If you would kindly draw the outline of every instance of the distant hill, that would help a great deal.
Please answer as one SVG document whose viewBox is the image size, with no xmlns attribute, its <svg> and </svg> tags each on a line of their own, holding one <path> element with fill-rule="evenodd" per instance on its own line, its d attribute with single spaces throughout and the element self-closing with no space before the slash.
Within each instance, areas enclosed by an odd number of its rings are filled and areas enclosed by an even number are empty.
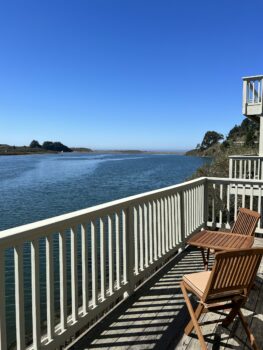
<svg viewBox="0 0 263 350">
<path fill-rule="evenodd" d="M 213 157 L 222 152 L 230 152 L 234 149 L 237 154 L 256 154 L 257 150 L 258 143 L 259 137 L 259 123 L 254 122 L 247 118 L 245 118 L 240 125 L 236 125 L 231 129 L 226 137 L 214 131 L 209 131 L 205 134 L 202 142 L 196 146 L 196 149 L 186 152 L 186 155 L 191 155 Z M 206 141 L 208 133 L 215 133 L 209 138 L 207 143 Z M 209 145 L 209 141 L 212 139 L 211 143 Z"/>
<path fill-rule="evenodd" d="M 186 152 L 186 155 L 209 157 L 214 158 L 210 164 L 206 164 L 202 167 L 198 169 L 196 173 L 191 177 L 193 178 L 205 176 L 228 177 L 229 155 L 256 155 L 258 151 L 259 129 L 259 124 L 245 118 L 240 125 L 236 125 L 231 129 L 226 137 L 217 141 L 218 142 L 213 143 L 208 147 L 202 147 L 204 139 L 201 144 L 197 145 L 196 149 Z"/>
<path fill-rule="evenodd" d="M 13 155 L 34 154 L 49 153 L 68 152 L 72 152 L 72 150 L 68 147 L 64 145 L 60 142 L 57 142 L 45 141 L 41 146 L 38 141 L 34 140 L 29 144 L 31 145 L 27 146 L 13 146 L 5 144 L 0 144 L 0 155 Z"/>
</svg>

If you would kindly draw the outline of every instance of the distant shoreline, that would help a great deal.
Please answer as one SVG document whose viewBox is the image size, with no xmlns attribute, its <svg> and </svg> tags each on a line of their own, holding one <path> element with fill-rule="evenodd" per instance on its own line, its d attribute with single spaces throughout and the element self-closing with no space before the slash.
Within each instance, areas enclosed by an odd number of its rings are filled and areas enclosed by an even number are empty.
<svg viewBox="0 0 263 350">
<path fill-rule="evenodd" d="M 151 154 L 172 155 L 185 155 L 186 152 L 182 151 L 146 151 L 114 150 L 98 150 L 88 151 L 80 150 L 82 151 L 77 150 L 73 150 L 73 152 L 66 152 L 44 151 L 10 151 L 6 152 L 0 151 L 0 156 L 29 155 L 36 155 L 55 154 L 72 153 L 77 154 L 75 153 L 90 154 Z"/>
</svg>

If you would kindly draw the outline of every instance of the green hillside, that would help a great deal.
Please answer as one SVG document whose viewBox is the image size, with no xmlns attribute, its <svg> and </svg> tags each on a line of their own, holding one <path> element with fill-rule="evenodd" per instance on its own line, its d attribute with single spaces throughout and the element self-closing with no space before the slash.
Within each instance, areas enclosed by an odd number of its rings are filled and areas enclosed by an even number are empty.
<svg viewBox="0 0 263 350">
<path fill-rule="evenodd" d="M 259 128 L 259 124 L 245 118 L 240 125 L 236 125 L 231 129 L 226 137 L 214 131 L 207 131 L 201 143 L 197 145 L 196 149 L 187 152 L 186 155 L 209 157 L 212 157 L 212 162 L 203 166 L 197 170 L 197 171 L 192 177 L 207 176 L 228 177 L 228 173 L 229 155 L 256 155 L 258 152 Z"/>
</svg>

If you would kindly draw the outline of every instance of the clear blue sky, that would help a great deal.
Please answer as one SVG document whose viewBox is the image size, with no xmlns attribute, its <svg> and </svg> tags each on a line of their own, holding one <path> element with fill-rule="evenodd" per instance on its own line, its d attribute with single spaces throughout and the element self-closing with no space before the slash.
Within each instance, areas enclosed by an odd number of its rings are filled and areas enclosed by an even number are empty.
<svg viewBox="0 0 263 350">
<path fill-rule="evenodd" d="M 27 145 L 33 138 L 41 142 L 48 140 L 58 140 L 70 146 L 84 146 L 96 149 L 134 148 L 139 149 L 174 150 L 195 147 L 207 130 L 214 130 L 226 134 L 233 125 L 241 122 L 241 76 L 263 73 L 262 19 L 263 2 L 258 0 L 251 2 L 240 0 L 197 1 L 155 0 L 23 0 L 19 1 L 5 0 L 0 3 L 0 143 Z"/>
</svg>

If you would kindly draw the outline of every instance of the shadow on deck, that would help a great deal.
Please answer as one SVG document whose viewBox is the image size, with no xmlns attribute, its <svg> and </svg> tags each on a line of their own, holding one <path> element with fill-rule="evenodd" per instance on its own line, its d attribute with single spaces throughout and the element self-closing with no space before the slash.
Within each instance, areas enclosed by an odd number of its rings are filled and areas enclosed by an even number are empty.
<svg viewBox="0 0 263 350">
<path fill-rule="evenodd" d="M 197 249 L 189 248 L 174 259 L 161 271 L 149 281 L 131 297 L 124 302 L 73 345 L 69 349 L 74 350 L 89 349 L 100 350 L 113 349 L 120 350 L 132 349 L 136 350 L 151 349 L 200 349 L 196 334 L 192 333 L 190 337 L 184 335 L 184 329 L 189 319 L 188 313 L 179 284 L 184 274 L 202 271 L 203 267 L 201 255 Z M 218 324 L 208 325 L 202 327 L 206 342 L 209 349 L 249 349 L 246 336 L 237 318 L 227 330 Z M 263 346 L 263 264 L 261 264 L 256 283 L 256 288 L 251 291 L 249 299 L 243 311 L 259 345 Z M 203 322 L 224 316 L 210 313 L 204 315 Z M 255 244 L 263 246 L 263 239 L 257 239 Z"/>
</svg>

